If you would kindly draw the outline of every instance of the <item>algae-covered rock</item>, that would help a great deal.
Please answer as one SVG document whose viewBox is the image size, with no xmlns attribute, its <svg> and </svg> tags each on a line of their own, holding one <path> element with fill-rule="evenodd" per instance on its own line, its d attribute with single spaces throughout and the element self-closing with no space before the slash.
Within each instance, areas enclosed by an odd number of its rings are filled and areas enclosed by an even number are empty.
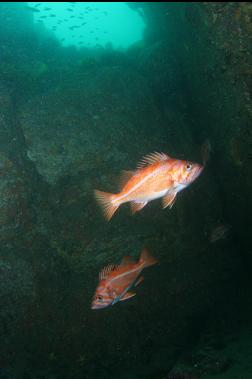
<svg viewBox="0 0 252 379">
<path fill-rule="evenodd" d="M 27 195 L 29 191 L 27 190 L 25 181 L 22 174 L 18 171 L 13 162 L 2 153 L 0 153 L 0 173 L 1 177 L 0 184 L 0 239 L 3 240 L 12 238 L 18 234 L 27 221 L 27 212 L 28 206 L 27 202 L 28 200 Z"/>
<path fill-rule="evenodd" d="M 35 299 L 36 293 L 33 273 L 30 264 L 23 259 L 9 254 L 9 257 L 0 257 L 0 275 L 1 279 L 0 288 L 1 307 L 0 312 L 0 325 L 1 345 L 0 349 L 3 368 L 5 361 L 8 362 L 8 358 L 14 359 L 13 358 L 24 342 L 24 320 L 29 317 L 29 312 Z"/>
<path fill-rule="evenodd" d="M 0 81 L 0 106 L 1 110 L 0 115 L 0 201 L 0 239 L 2 243 L 12 243 L 16 242 L 20 245 L 20 238 L 24 232 L 25 227 L 29 224 L 30 218 L 30 213 L 32 185 L 28 177 L 32 175 L 32 170 L 27 168 L 25 164 L 25 148 L 22 133 L 20 133 L 19 124 L 15 116 L 14 95 L 15 91 L 13 86 L 8 84 L 4 81 Z"/>
<path fill-rule="evenodd" d="M 47 66 L 44 62 L 34 61 L 35 62 L 24 64 L 20 64 L 16 63 L 8 64 L 4 63 L 0 64 L 0 79 L 5 80 L 14 81 L 21 86 L 25 86 L 35 84 L 36 80 L 40 79 L 48 70 Z"/>
<path fill-rule="evenodd" d="M 122 166 L 128 156 L 139 154 L 139 146 L 147 134 L 152 136 L 151 146 L 156 148 L 159 143 L 162 127 L 160 123 L 160 115 L 156 106 L 149 87 L 144 78 L 131 70 L 117 67 L 101 68 L 78 78 L 66 78 L 66 84 L 36 98 L 32 99 L 21 107 L 19 114 L 27 146 L 27 155 L 35 164 L 38 171 L 48 183 L 55 184 L 59 179 L 69 175 L 73 175 L 81 171 L 85 173 L 106 165 Z"/>
<path fill-rule="evenodd" d="M 148 80 L 151 85 L 154 92 L 159 99 L 165 99 L 167 102 L 174 97 L 174 93 L 179 89 L 180 85 L 181 77 L 180 79 L 181 72 L 179 69 L 179 62 L 176 57 L 174 50 L 174 47 L 165 40 L 156 42 L 149 46 L 144 49 L 139 58 L 139 69 L 143 74 L 147 76 Z"/>
</svg>

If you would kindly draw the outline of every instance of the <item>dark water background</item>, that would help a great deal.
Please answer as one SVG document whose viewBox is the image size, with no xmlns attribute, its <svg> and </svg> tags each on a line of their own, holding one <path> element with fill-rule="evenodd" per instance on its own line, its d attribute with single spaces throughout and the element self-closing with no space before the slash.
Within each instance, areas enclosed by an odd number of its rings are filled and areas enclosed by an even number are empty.
<svg viewBox="0 0 252 379">
<path fill-rule="evenodd" d="M 39 23 L 39 7 L 47 7 L 49 3 L 0 3 L 0 341 L 0 379 L 77 379 L 81 378 L 100 379 L 252 379 L 251 276 L 252 263 L 251 246 L 251 142 L 252 94 L 251 67 L 252 3 L 134 3 L 126 3 L 124 33 L 121 34 L 119 18 L 106 24 L 102 19 L 93 39 L 82 29 L 82 39 L 74 28 L 73 35 L 61 37 L 63 17 L 60 8 L 54 15 L 56 29 L 43 18 Z M 94 187 L 116 193 L 119 171 L 134 169 L 141 157 L 153 151 L 162 151 L 177 158 L 202 162 L 201 146 L 208 138 L 211 143 L 211 154 L 205 170 L 195 183 L 180 194 L 172 210 L 162 210 L 159 201 L 153 202 L 132 218 L 127 205 L 121 208 L 109 224 L 105 221 L 93 196 Z M 90 310 L 90 304 L 101 268 L 110 263 L 117 263 L 127 254 L 137 258 L 144 245 L 159 259 L 160 264 L 146 271 L 144 282 L 133 299 L 99 311 Z M 220 225 L 229 225 L 228 233 L 214 243 L 210 241 L 212 231 Z M 70 14 L 80 18 L 81 6 L 97 8 L 100 4 L 78 3 L 78 14 L 73 3 L 66 3 Z M 92 22 L 96 25 L 97 12 L 88 10 L 88 32 L 93 31 Z M 114 12 L 112 3 L 107 3 L 104 20 Z M 101 31 L 108 30 L 108 40 L 101 39 Z"/>
</svg>

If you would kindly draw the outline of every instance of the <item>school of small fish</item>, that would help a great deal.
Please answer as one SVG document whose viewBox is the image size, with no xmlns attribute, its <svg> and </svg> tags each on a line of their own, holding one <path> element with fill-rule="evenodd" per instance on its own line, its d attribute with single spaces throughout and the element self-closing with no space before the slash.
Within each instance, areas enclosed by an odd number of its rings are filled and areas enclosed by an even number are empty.
<svg viewBox="0 0 252 379">
<path fill-rule="evenodd" d="M 43 23 L 47 19 L 51 19 L 55 18 L 55 24 L 51 28 L 52 31 L 56 32 L 58 27 L 64 24 L 68 25 L 68 29 L 72 32 L 79 30 L 81 34 L 75 35 L 71 35 L 72 38 L 78 37 L 78 41 L 77 43 L 81 48 L 83 44 L 84 46 L 85 33 L 93 34 L 100 29 L 96 28 L 93 30 L 86 30 L 85 27 L 87 25 L 86 18 L 87 15 L 95 11 L 95 20 L 99 20 L 99 14 L 104 17 L 108 16 L 108 12 L 103 10 L 96 7 L 93 7 L 84 3 L 72 2 L 67 2 L 63 4 L 69 4 L 65 10 L 69 13 L 69 17 L 61 16 L 52 13 L 52 8 L 44 5 L 44 3 L 37 3 L 33 6 L 25 5 L 24 8 L 26 10 L 37 15 L 36 20 L 37 23 Z M 75 12 L 76 8 L 76 4 L 83 4 L 83 10 L 81 11 Z M 96 37 L 95 40 L 97 45 L 99 46 L 100 37 Z M 102 31 L 104 35 L 108 33 L 107 29 Z M 60 42 L 64 42 L 66 38 L 61 38 Z M 74 20 L 75 25 L 71 25 Z M 89 43 L 86 44 L 89 46 Z M 71 24 L 69 25 L 69 21 Z"/>
</svg>

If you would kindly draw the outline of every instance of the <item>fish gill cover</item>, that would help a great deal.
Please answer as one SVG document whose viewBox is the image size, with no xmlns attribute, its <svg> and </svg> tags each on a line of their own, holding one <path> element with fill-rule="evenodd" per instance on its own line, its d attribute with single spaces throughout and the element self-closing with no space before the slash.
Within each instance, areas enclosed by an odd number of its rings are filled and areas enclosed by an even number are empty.
<svg viewBox="0 0 252 379">
<path fill-rule="evenodd" d="M 138 2 L 124 3 L 74 2 L 48 3 L 2 2 L 0 6 L 0 340 L 0 379 L 86 379 L 251 378 L 251 242 L 251 149 L 252 87 L 251 80 L 252 46 L 252 6 L 250 2 L 153 3 Z M 147 249 L 156 265 L 147 270 L 139 256 Z M 99 305 L 104 294 L 111 300 L 109 306 L 91 310 L 93 298 Z M 97 197 L 111 222 L 105 220 L 94 195 L 95 188 Z"/>
</svg>

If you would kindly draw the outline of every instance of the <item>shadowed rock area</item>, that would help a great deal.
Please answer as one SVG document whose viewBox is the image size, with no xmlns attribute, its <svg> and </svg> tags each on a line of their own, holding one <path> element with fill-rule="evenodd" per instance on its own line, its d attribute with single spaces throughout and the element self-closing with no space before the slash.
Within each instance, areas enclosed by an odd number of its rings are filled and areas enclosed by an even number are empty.
<svg viewBox="0 0 252 379">
<path fill-rule="evenodd" d="M 143 15 L 146 25 L 144 40 L 125 51 L 64 48 L 49 34 L 38 33 L 25 3 L 14 3 L 11 10 L 19 27 L 6 20 L 11 6 L 4 2 L 0 7 L 0 227 L 1 248 L 0 253 L 0 335 L 0 377 L 5 379 L 34 378 L 63 379 L 94 378 L 168 379 L 180 374 L 204 378 L 231 372 L 235 358 L 227 347 L 221 357 L 217 347 L 233 332 L 232 325 L 245 323 L 249 313 L 251 249 L 249 242 L 251 198 L 251 122 L 252 112 L 251 91 L 251 23 L 252 7 L 250 3 L 134 3 L 128 5 Z M 128 204 L 119 208 L 110 223 L 106 222 L 93 196 L 94 189 L 117 193 L 120 170 L 133 170 L 143 156 L 154 151 L 162 151 L 173 157 L 202 163 L 202 144 L 207 138 L 211 144 L 210 158 L 198 180 L 180 194 L 172 210 L 162 210 L 160 201 L 151 202 L 138 214 L 131 216 Z M 110 263 L 118 263 L 126 254 L 137 258 L 145 245 L 159 261 L 159 265 L 145 272 L 145 282 L 137 289 L 137 297 L 101 311 L 91 311 L 90 305 L 101 268 Z M 211 233 L 219 225 L 229 225 L 229 234 L 211 244 Z M 221 325 L 226 334 L 224 339 L 219 331 Z"/>
<path fill-rule="evenodd" d="M 153 135 L 157 143 L 161 139 L 163 126 L 161 117 L 153 96 L 146 80 L 142 75 L 135 73 L 133 68 L 123 70 L 120 65 L 103 68 L 99 66 L 86 71 L 81 71 L 64 77 L 64 82 L 61 86 L 54 88 L 47 93 L 41 94 L 20 106 L 20 120 L 26 143 L 28 157 L 35 165 L 40 175 L 50 184 L 55 184 L 61 179 L 67 176 L 74 176 L 81 172 L 85 173 L 96 170 L 102 165 L 122 167 L 124 162 L 129 160 L 128 151 L 136 156 L 139 150 L 136 139 L 145 140 L 146 134 Z M 161 129 L 155 132 L 157 124 L 161 124 Z"/>
</svg>

